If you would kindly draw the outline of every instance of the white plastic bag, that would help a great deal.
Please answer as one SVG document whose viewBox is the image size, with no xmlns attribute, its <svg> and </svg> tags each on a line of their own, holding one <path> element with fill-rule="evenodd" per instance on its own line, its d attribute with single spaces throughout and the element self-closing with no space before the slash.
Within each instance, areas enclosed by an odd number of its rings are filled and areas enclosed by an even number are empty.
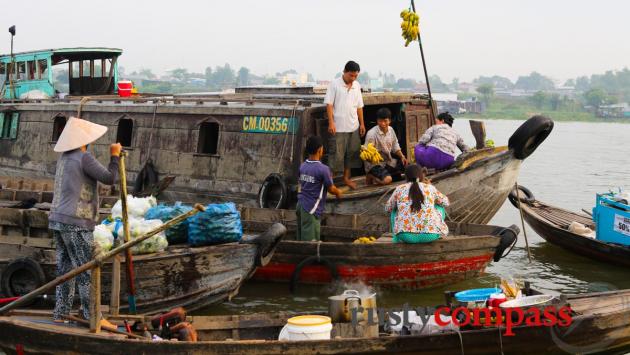
<svg viewBox="0 0 630 355">
<path fill-rule="evenodd" d="M 152 207 L 157 205 L 157 201 L 155 197 L 151 196 L 142 198 L 137 198 L 131 195 L 127 195 L 127 204 L 128 214 L 130 218 L 143 218 L 147 211 Z M 122 218 L 122 205 L 121 200 L 118 200 L 112 208 L 111 212 L 113 218 Z"/>
<path fill-rule="evenodd" d="M 155 253 L 163 251 L 169 246 L 164 232 L 161 232 L 131 248 L 133 254 L 142 254 Z M 132 240 L 141 236 L 162 225 L 164 223 L 160 220 L 130 220 L 130 231 Z"/>
<path fill-rule="evenodd" d="M 103 252 L 107 252 L 107 251 L 111 250 L 112 246 L 113 246 L 114 238 L 110 230 L 106 225 L 100 224 L 95 226 L 93 233 L 94 244 L 95 242 Z"/>
</svg>

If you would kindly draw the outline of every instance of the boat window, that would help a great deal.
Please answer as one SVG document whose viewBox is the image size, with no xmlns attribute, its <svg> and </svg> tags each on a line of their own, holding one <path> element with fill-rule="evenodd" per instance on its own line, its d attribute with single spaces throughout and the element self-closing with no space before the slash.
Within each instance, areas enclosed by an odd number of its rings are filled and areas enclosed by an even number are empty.
<svg viewBox="0 0 630 355">
<path fill-rule="evenodd" d="M 57 115 L 54 119 L 53 127 L 53 131 L 52 142 L 57 142 L 62 132 L 65 127 L 67 120 L 66 116 L 61 115 Z"/>
<path fill-rule="evenodd" d="M 91 76 L 90 69 L 90 62 L 89 60 L 85 60 L 81 62 L 83 63 L 82 67 L 82 77 L 89 77 Z"/>
<path fill-rule="evenodd" d="M 26 78 L 26 62 L 18 62 L 17 65 L 17 80 L 25 80 Z"/>
<path fill-rule="evenodd" d="M 26 61 L 28 74 L 28 80 L 35 80 L 37 74 L 36 71 L 35 61 Z"/>
<path fill-rule="evenodd" d="M 131 147 L 132 139 L 133 123 L 132 119 L 125 118 L 121 118 L 118 123 L 118 126 L 116 142 L 120 143 L 124 147 Z"/>
<path fill-rule="evenodd" d="M 17 135 L 17 131 L 19 124 L 19 112 L 0 112 L 0 139 L 16 139 Z"/>
<path fill-rule="evenodd" d="M 48 69 L 47 60 L 45 59 L 41 59 L 37 61 L 37 64 L 39 68 L 38 73 L 38 79 L 47 79 L 48 75 Z"/>
<path fill-rule="evenodd" d="M 99 60 L 97 61 L 93 61 L 94 63 L 94 70 L 93 77 L 97 78 L 98 77 L 102 77 L 102 72 L 101 61 Z"/>
<path fill-rule="evenodd" d="M 218 123 L 214 122 L 203 122 L 200 126 L 199 132 L 198 149 L 198 153 L 203 154 L 217 154 L 219 134 L 220 127 Z"/>
<path fill-rule="evenodd" d="M 71 77 L 75 78 L 79 78 L 80 77 L 79 68 L 79 62 L 72 62 L 71 64 L 72 70 Z"/>
</svg>

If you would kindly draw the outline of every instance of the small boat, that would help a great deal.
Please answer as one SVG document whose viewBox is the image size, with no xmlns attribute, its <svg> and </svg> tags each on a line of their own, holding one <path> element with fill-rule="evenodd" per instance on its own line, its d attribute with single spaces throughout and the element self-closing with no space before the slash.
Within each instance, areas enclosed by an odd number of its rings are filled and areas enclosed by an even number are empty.
<svg viewBox="0 0 630 355">
<path fill-rule="evenodd" d="M 535 199 L 531 191 L 523 186 L 519 186 L 519 199 L 516 198 L 516 193 L 512 192 L 508 198 L 517 209 L 520 200 L 524 219 L 536 233 L 548 242 L 580 255 L 601 261 L 621 266 L 630 267 L 630 246 L 606 242 L 569 231 L 569 227 L 572 222 L 577 222 L 596 232 L 596 225 L 591 216 L 581 213 L 577 213 L 549 205 L 544 202 Z"/>
<path fill-rule="evenodd" d="M 395 244 L 386 236 L 389 231 L 389 218 L 383 215 L 358 215 L 324 214 L 321 219 L 321 242 L 295 241 L 295 211 L 253 208 L 242 208 L 241 213 L 244 226 L 253 230 L 264 230 L 277 221 L 287 226 L 289 233 L 280 243 L 270 263 L 258 269 L 253 278 L 260 280 L 283 282 L 291 282 L 291 289 L 299 282 L 319 284 L 328 283 L 335 279 L 343 281 L 361 281 L 371 285 L 388 288 L 418 289 L 436 287 L 480 276 L 491 261 L 498 261 L 508 247 L 514 243 L 520 230 L 515 226 L 506 227 L 448 222 L 451 235 L 428 244 Z M 356 239 L 363 236 L 381 237 L 385 234 L 384 238 L 370 244 L 352 243 Z"/>
<path fill-rule="evenodd" d="M 527 354 L 592 353 L 601 352 L 622 354 L 630 350 L 630 307 L 627 301 L 630 296 L 630 290 L 617 291 L 566 296 L 566 300 L 573 312 L 571 325 L 567 327 L 547 327 L 521 324 L 512 328 L 514 336 L 505 336 L 506 327 L 493 325 L 467 328 L 456 331 L 423 335 L 393 335 L 381 332 L 378 337 L 343 337 L 327 340 L 277 341 L 281 330 L 290 316 L 285 313 L 224 316 L 190 316 L 186 319 L 193 324 L 197 332 L 198 341 L 152 341 L 147 338 L 128 339 L 126 335 L 116 334 L 103 330 L 99 333 L 90 333 L 88 329 L 72 323 L 67 324 L 51 322 L 50 314 L 36 311 L 11 311 L 8 315 L 0 316 L 0 348 L 8 354 L 22 353 L 35 354 L 65 353 L 118 354 L 242 354 L 246 355 L 273 354 L 462 354 Z M 140 316 L 120 316 L 109 320 L 120 326 L 122 319 L 148 321 Z"/>
<path fill-rule="evenodd" d="M 163 252 L 133 256 L 135 275 L 137 310 L 144 313 L 154 313 L 178 305 L 192 310 L 228 299 L 236 295 L 242 283 L 246 281 L 259 266 L 264 266 L 271 258 L 277 245 L 286 232 L 286 228 L 279 224 L 274 224 L 265 229 L 254 233 L 247 231 L 240 242 L 198 247 L 192 247 L 185 245 L 171 245 Z M 56 277 L 55 246 L 48 230 L 48 216 L 45 210 L 29 209 L 0 208 L 0 293 L 7 297 L 13 297 L 25 294 L 31 291 Z M 102 289 L 108 291 L 101 294 L 104 304 L 110 301 L 111 263 L 106 263 L 103 268 Z M 121 293 L 126 294 L 126 274 L 121 272 Z M 121 309 L 125 309 L 129 306 L 122 301 L 126 298 L 121 296 Z M 126 266 L 123 258 L 121 270 Z"/>
</svg>

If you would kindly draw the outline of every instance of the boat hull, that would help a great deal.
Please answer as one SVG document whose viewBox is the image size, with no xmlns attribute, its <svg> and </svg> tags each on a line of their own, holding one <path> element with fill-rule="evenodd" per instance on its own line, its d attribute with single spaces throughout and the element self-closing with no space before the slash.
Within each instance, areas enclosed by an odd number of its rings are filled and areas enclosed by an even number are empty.
<svg viewBox="0 0 630 355">
<path fill-rule="evenodd" d="M 604 262 L 626 267 L 630 267 L 630 247 L 626 247 L 603 242 L 572 233 L 567 230 L 556 225 L 538 214 L 536 209 L 524 203 L 523 204 L 523 215 L 525 220 L 537 234 L 550 243 L 577 254 Z"/>
</svg>

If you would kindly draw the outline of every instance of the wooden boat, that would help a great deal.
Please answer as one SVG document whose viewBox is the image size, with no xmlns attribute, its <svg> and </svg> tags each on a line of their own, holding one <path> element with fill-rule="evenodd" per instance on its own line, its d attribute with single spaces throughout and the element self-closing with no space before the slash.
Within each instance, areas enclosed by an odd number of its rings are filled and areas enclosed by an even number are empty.
<svg viewBox="0 0 630 355">
<path fill-rule="evenodd" d="M 461 354 L 528 354 L 591 353 L 602 352 L 620 354 L 630 350 L 630 307 L 628 302 L 630 290 L 566 296 L 573 313 L 571 327 L 542 327 L 522 325 L 513 328 L 514 336 L 504 336 L 505 328 L 493 326 L 464 329 L 459 331 L 426 335 L 390 335 L 381 333 L 378 337 L 349 337 L 326 340 L 292 341 L 277 341 L 278 334 L 289 316 L 285 313 L 269 315 L 264 314 L 231 316 L 196 316 L 188 317 L 197 330 L 199 342 L 152 341 L 141 339 L 129 339 L 124 335 L 113 334 L 105 331 L 94 334 L 76 325 L 53 323 L 49 314 L 33 311 L 15 311 L 6 316 L 0 317 L 0 348 L 8 354 L 24 353 L 33 354 L 68 353 L 114 354 L 119 353 L 148 354 L 301 354 Z M 123 316 L 124 319 L 133 320 L 141 317 Z"/>
<path fill-rule="evenodd" d="M 137 190 L 143 189 L 157 173 L 175 178 L 165 196 L 173 201 L 204 202 L 227 200 L 251 206 L 281 208 L 292 208 L 296 203 L 299 166 L 303 159 L 304 144 L 308 136 L 320 135 L 328 147 L 331 138 L 327 132 L 326 106 L 323 102 L 324 94 L 311 87 L 279 88 L 236 88 L 236 94 L 171 96 L 141 95 L 129 98 L 116 97 L 116 62 L 122 51 L 118 49 L 78 49 L 50 50 L 14 54 L 30 67 L 32 58 L 42 58 L 48 74 L 57 63 L 67 63 L 70 67 L 70 97 L 54 98 L 54 82 L 22 80 L 21 86 L 33 89 L 45 84 L 41 91 L 51 93 L 51 99 L 34 100 L 9 98 L 0 101 L 0 116 L 6 136 L 0 138 L 0 168 L 4 176 L 51 180 L 54 175 L 57 157 L 51 150 L 68 118 L 80 111 L 82 118 L 110 127 L 107 134 L 91 145 L 97 158 L 103 160 L 108 158 L 109 142 L 118 141 L 130 152 L 128 165 L 130 181 L 137 180 Z M 455 202 L 448 212 L 451 219 L 456 222 L 487 223 L 501 206 L 517 177 L 521 162 L 545 139 L 551 130 L 552 122 L 547 119 L 528 120 L 511 137 L 509 147 L 482 149 L 451 169 L 431 175 L 438 188 Z M 426 129 L 434 123 L 434 104 L 427 96 L 408 93 L 367 93 L 363 95 L 366 129 L 376 126 L 376 111 L 384 106 L 392 110 L 392 126 L 406 155 L 411 157 L 415 145 Z M 364 186 L 364 172 L 357 171 L 359 189 L 349 192 L 343 200 L 331 202 L 328 206 L 329 212 L 380 214 L 383 210 L 377 207 L 391 187 Z M 147 179 L 137 179 L 143 169 L 150 172 Z M 485 147 L 482 139 L 476 147 Z"/>
<path fill-rule="evenodd" d="M 277 224 L 255 233 L 248 231 L 241 242 L 201 247 L 191 247 L 184 245 L 171 245 L 164 252 L 134 256 L 133 260 L 135 273 L 137 307 L 139 312 L 152 313 L 180 305 L 192 310 L 229 299 L 237 293 L 241 284 L 251 276 L 258 266 L 263 266 L 269 261 L 279 241 L 286 232 L 284 226 Z M 49 237 L 47 213 L 41 210 L 31 209 L 25 210 L 10 208 L 0 208 L 0 277 L 1 293 L 7 296 L 23 295 L 56 277 L 55 251 L 53 240 Z M 109 302 L 110 296 L 109 292 L 111 280 L 111 264 L 107 263 L 103 268 L 102 275 L 103 292 L 102 296 L 103 302 Z M 121 292 L 126 294 L 125 272 L 121 276 Z M 125 309 L 128 305 L 122 302 L 121 309 Z"/>
<path fill-rule="evenodd" d="M 528 197 L 521 196 L 523 215 L 525 220 L 537 234 L 550 243 L 557 245 L 567 250 L 593 259 L 626 267 L 630 267 L 630 247 L 618 244 L 608 243 L 571 232 L 567 229 L 572 222 L 578 222 L 595 231 L 595 225 L 591 217 L 581 213 L 577 213 L 549 205 L 541 201 L 535 200 L 529 190 L 525 189 Z M 518 203 L 513 192 L 509 199 L 518 209 Z"/>
<path fill-rule="evenodd" d="M 258 269 L 253 278 L 269 281 L 291 282 L 293 288 L 297 282 L 312 283 L 327 283 L 334 279 L 345 281 L 359 281 L 382 287 L 415 289 L 435 287 L 480 276 L 493 258 L 497 262 L 507 248 L 515 241 L 519 230 L 515 225 L 508 228 L 495 226 L 448 222 L 451 233 L 448 237 L 426 244 L 395 244 L 390 242 L 367 244 L 354 244 L 354 240 L 362 235 L 379 237 L 389 231 L 389 219 L 382 215 L 355 215 L 323 214 L 321 221 L 321 243 L 295 240 L 295 211 L 285 210 L 242 208 L 243 224 L 252 230 L 263 230 L 276 221 L 287 226 L 289 233 L 280 243 L 270 263 L 264 267 Z"/>
</svg>

